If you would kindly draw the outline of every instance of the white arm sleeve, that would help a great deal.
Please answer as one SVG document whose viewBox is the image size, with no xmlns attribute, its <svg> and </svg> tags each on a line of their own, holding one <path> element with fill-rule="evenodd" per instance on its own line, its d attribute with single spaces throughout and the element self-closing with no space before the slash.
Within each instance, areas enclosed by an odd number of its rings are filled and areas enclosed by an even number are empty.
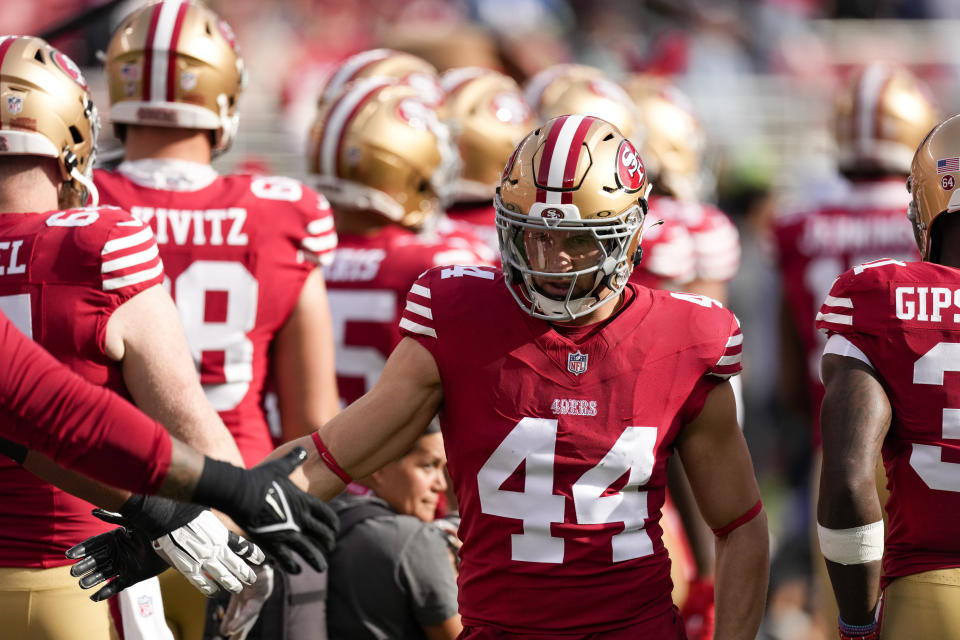
<svg viewBox="0 0 960 640">
<path fill-rule="evenodd" d="M 865 363 L 873 369 L 874 368 L 868 357 L 858 348 L 846 338 L 838 334 L 834 334 L 828 339 L 821 357 L 830 354 L 834 354 L 857 359 Z M 822 367 L 820 373 L 820 380 L 823 381 Z"/>
</svg>

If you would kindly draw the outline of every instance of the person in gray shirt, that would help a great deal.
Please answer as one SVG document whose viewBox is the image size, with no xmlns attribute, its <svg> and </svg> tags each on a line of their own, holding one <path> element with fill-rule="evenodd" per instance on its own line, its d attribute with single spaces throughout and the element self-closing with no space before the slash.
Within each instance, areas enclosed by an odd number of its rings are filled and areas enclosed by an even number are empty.
<svg viewBox="0 0 960 640">
<path fill-rule="evenodd" d="M 442 437 L 435 422 L 406 454 L 360 481 L 373 492 L 363 496 L 344 494 L 330 502 L 342 520 L 336 549 L 330 558 L 327 621 L 329 640 L 400 639 L 454 640 L 462 629 L 458 609 L 455 570 L 443 531 L 433 524 L 439 497 L 446 489 L 445 458 Z"/>
</svg>

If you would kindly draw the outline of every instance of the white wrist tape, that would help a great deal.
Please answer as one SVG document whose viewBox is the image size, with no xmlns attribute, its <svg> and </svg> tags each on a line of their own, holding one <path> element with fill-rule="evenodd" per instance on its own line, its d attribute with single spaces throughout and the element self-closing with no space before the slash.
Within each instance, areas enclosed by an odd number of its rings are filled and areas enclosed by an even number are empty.
<svg viewBox="0 0 960 640">
<path fill-rule="evenodd" d="M 884 524 L 882 520 L 863 526 L 845 529 L 828 529 L 818 523 L 817 527 L 819 540 L 822 553 L 825 558 L 839 564 L 846 565 L 864 564 L 882 559 L 884 544 Z"/>
</svg>

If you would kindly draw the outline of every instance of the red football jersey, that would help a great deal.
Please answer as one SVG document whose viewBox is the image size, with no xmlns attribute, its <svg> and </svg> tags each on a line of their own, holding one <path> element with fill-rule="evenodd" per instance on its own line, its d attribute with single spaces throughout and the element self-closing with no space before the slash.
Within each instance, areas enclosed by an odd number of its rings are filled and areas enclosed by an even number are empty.
<svg viewBox="0 0 960 640">
<path fill-rule="evenodd" d="M 599 331 L 582 334 L 577 342 L 521 311 L 505 285 L 502 273 L 494 268 L 456 266 L 431 269 L 412 286 L 400 326 L 403 334 L 419 341 L 434 356 L 443 382 L 444 398 L 440 416 L 451 475 L 461 510 L 460 610 L 466 626 L 493 626 L 514 634 L 547 633 L 591 634 L 661 619 L 672 609 L 670 563 L 661 541 L 659 519 L 666 488 L 666 463 L 680 428 L 699 414 L 708 392 L 719 382 L 739 372 L 742 336 L 735 316 L 706 297 L 627 286 L 625 307 Z"/>
<path fill-rule="evenodd" d="M 468 203 L 460 203 L 452 205 L 447 211 L 448 219 L 470 228 L 473 233 L 483 241 L 492 253 L 495 260 L 499 262 L 499 253 L 500 253 L 494 206 L 489 202 L 484 204 Z"/>
<path fill-rule="evenodd" d="M 207 398 L 231 432 L 248 467 L 260 461 L 274 449 L 263 408 L 264 385 L 269 371 L 269 346 L 297 303 L 305 278 L 337 245 L 330 208 L 324 197 L 290 178 L 247 175 L 218 176 L 208 165 L 188 165 L 193 171 L 184 176 L 183 163 L 149 160 L 122 164 L 117 172 L 94 171 L 102 202 L 122 206 L 153 228 L 168 277 L 167 284 L 177 305 L 185 334 L 194 357 Z"/>
<path fill-rule="evenodd" d="M 112 313 L 130 297 L 163 281 L 163 267 L 150 229 L 122 210 L 107 207 L 98 209 L 78 209 L 59 212 L 0 215 L 0 310 L 25 334 L 35 340 L 68 367 L 94 384 L 102 385 L 127 397 L 120 364 L 104 355 L 105 328 Z M 8 459 L 0 459 L 0 566 L 51 567 L 69 564 L 63 553 L 77 542 L 112 528 L 89 514 L 94 506 L 42 481 Z"/>
<path fill-rule="evenodd" d="M 893 411 L 893 419 L 882 450 L 890 494 L 886 507 L 889 518 L 883 562 L 885 584 L 895 577 L 927 571 L 960 566 L 960 432 L 957 427 L 960 422 L 960 284 L 960 270 L 930 263 L 909 263 L 884 259 L 858 266 L 838 277 L 817 316 L 816 327 L 829 335 L 841 335 L 861 351 L 882 380 Z"/>
<path fill-rule="evenodd" d="M 825 341 L 824 336 L 814 330 L 814 318 L 817 308 L 837 276 L 855 265 L 883 257 L 916 261 L 919 257 L 911 226 L 905 215 L 909 197 L 900 180 L 855 184 L 835 202 L 829 202 L 814 209 L 784 216 L 776 221 L 774 228 L 783 295 L 792 317 L 807 364 L 813 445 L 820 447 L 819 410 L 823 395 L 823 387 L 819 377 L 819 363 Z"/>
<path fill-rule="evenodd" d="M 485 264 L 484 259 L 469 248 L 441 236 L 425 237 L 396 226 L 389 226 L 372 236 L 342 234 L 332 263 L 324 269 L 333 322 L 339 392 L 345 405 L 351 403 L 369 390 L 379 377 L 387 358 L 401 338 L 397 325 L 406 302 L 406 295 L 414 281 L 425 271 L 435 266 L 449 264 Z"/>
<path fill-rule="evenodd" d="M 738 231 L 727 215 L 715 207 L 702 203 L 682 202 L 669 197 L 659 196 L 650 199 L 650 209 L 654 216 L 683 225 L 689 233 L 693 245 L 695 280 L 728 281 L 735 276 L 739 266 L 741 252 Z"/>
<path fill-rule="evenodd" d="M 686 227 L 675 220 L 667 220 L 660 216 L 658 211 L 650 209 L 644 221 L 644 229 L 641 239 L 642 256 L 639 264 L 632 271 L 630 281 L 653 289 L 680 289 L 695 278 L 696 267 L 693 241 Z"/>
</svg>

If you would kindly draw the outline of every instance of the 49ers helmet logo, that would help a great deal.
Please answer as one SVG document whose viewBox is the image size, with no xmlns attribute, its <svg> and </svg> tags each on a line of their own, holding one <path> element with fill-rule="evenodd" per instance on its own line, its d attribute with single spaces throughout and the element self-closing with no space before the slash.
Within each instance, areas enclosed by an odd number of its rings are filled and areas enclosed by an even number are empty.
<svg viewBox="0 0 960 640">
<path fill-rule="evenodd" d="M 617 154 L 617 178 L 618 182 L 623 189 L 629 192 L 635 192 L 639 190 L 644 180 L 645 173 L 643 164 L 639 154 L 634 147 L 628 140 L 624 139 L 620 143 Z"/>
<path fill-rule="evenodd" d="M 51 53 L 51 57 L 57 66 L 75 81 L 79 85 L 85 90 L 89 90 L 84 77 L 78 66 L 68 57 L 59 51 L 55 50 Z"/>
</svg>

